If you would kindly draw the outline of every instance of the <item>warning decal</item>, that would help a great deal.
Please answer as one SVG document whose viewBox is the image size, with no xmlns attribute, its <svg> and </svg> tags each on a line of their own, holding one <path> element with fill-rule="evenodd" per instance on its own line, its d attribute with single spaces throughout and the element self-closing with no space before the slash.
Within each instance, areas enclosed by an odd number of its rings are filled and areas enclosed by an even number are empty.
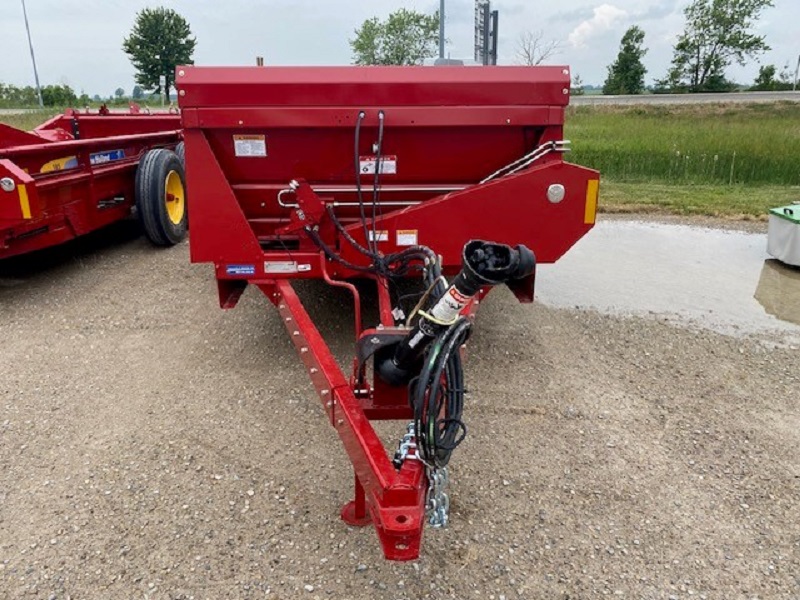
<svg viewBox="0 0 800 600">
<path fill-rule="evenodd" d="M 388 242 L 389 236 L 388 231 L 384 230 L 380 230 L 374 231 L 370 230 L 368 231 L 369 241 Z"/>
<path fill-rule="evenodd" d="M 414 246 L 418 244 L 418 230 L 397 230 L 396 235 L 396 246 Z"/>
<path fill-rule="evenodd" d="M 378 160 L 378 156 L 360 156 L 359 159 L 360 171 L 362 175 L 374 175 L 376 172 Z M 380 174 L 397 174 L 397 156 L 391 155 L 389 156 L 380 156 Z"/>
<path fill-rule="evenodd" d="M 235 156 L 240 157 L 267 157 L 266 135 L 233 135 Z"/>
</svg>

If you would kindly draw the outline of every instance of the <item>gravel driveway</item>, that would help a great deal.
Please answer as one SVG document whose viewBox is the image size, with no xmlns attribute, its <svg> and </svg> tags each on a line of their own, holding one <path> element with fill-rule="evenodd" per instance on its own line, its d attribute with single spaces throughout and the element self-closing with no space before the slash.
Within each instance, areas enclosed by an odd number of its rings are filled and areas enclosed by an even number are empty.
<svg viewBox="0 0 800 600">
<path fill-rule="evenodd" d="M 674 325 L 659 318 L 616 318 L 593 312 L 517 304 L 505 289 L 492 294 L 482 307 L 467 363 L 469 437 L 453 458 L 451 527 L 426 531 L 421 558 L 413 563 L 385 563 L 373 529 L 350 529 L 338 519 L 339 507 L 351 497 L 351 471 L 275 310 L 254 290 L 247 291 L 236 311 L 219 311 L 210 267 L 189 265 L 187 244 L 159 252 L 137 237 L 126 236 L 121 243 L 63 249 L 31 264 L 2 265 L 0 297 L 0 598 L 144 599 L 349 598 L 637 598 L 800 598 L 800 353 L 794 349 Z M 336 354 L 346 360 L 351 342 L 349 320 L 339 317 L 348 299 L 311 284 L 303 293 Z M 391 440 L 400 436 L 403 425 L 380 428 Z"/>
</svg>

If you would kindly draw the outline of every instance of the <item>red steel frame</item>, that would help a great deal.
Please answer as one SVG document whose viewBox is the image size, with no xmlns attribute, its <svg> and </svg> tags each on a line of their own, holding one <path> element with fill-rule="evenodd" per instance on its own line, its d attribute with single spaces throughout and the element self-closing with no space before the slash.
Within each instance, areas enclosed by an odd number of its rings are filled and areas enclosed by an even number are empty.
<svg viewBox="0 0 800 600">
<path fill-rule="evenodd" d="M 366 366 L 375 349 L 404 337 L 408 329 L 396 323 L 385 281 L 376 278 L 380 325 L 362 330 L 360 293 L 347 279 L 362 274 L 327 258 L 303 231 L 304 225 L 315 225 L 321 238 L 354 265 L 366 265 L 368 261 L 344 241 L 325 214 L 324 204 L 332 207 L 352 238 L 367 244 L 356 205 L 355 157 L 373 154 L 381 120 L 386 124 L 382 156 L 396 158 L 396 172 L 381 176 L 379 210 L 374 223 L 383 254 L 404 249 L 410 235 L 415 243 L 429 245 L 440 257 L 445 274 L 460 270 L 462 246 L 473 237 L 532 248 L 540 263 L 554 262 L 594 225 L 599 180 L 597 172 L 564 162 L 561 151 L 548 151 L 517 172 L 485 181 L 486 177 L 537 148 L 560 148 L 570 79 L 567 67 L 407 68 L 232 68 L 178 67 L 176 78 L 182 110 L 192 217 L 191 260 L 214 263 L 221 307 L 233 308 L 248 284 L 256 285 L 277 308 L 322 401 L 326 415 L 340 437 L 355 471 L 355 498 L 341 512 L 348 524 L 374 524 L 387 559 L 408 560 L 419 556 L 428 482 L 424 465 L 412 455 L 398 469 L 393 465 L 369 420 L 412 418 L 405 387 L 392 387 L 376 377 L 370 383 Z M 356 352 L 352 375 L 346 378 L 292 287 L 290 280 L 316 278 L 352 291 L 355 306 Z M 522 302 L 533 301 L 533 277 L 511 288 Z M 374 178 L 366 174 L 363 192 L 370 207 Z M 362 112 L 360 145 L 354 149 L 353 133 Z M 482 294 L 464 309 L 471 316 L 476 309 Z"/>
<path fill-rule="evenodd" d="M 139 159 L 147 150 L 157 147 L 174 148 L 180 139 L 180 116 L 176 114 L 146 114 L 133 107 L 130 113 L 113 113 L 104 109 L 94 115 L 70 110 L 53 118 L 29 133 L 0 123 L 0 180 L 4 180 L 6 188 L 0 189 L 0 259 L 56 245 L 128 217 L 135 202 L 134 181 Z"/>
</svg>

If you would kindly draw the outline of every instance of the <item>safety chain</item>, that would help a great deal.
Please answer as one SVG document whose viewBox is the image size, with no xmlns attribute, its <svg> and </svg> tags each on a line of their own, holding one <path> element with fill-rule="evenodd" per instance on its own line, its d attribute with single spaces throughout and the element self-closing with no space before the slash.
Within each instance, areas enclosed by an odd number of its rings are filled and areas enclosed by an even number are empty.
<svg viewBox="0 0 800 600">
<path fill-rule="evenodd" d="M 428 480 L 428 488 L 426 496 L 426 515 L 429 525 L 435 528 L 444 528 L 448 525 L 450 504 L 447 489 L 449 482 L 449 477 L 447 467 L 434 468 L 426 464 L 426 473 Z M 408 459 L 421 460 L 417 454 L 417 450 L 414 423 L 407 425 L 407 431 L 401 440 L 392 462 L 397 469 L 401 468 L 404 461 Z"/>
<path fill-rule="evenodd" d="M 426 506 L 426 516 L 430 525 L 435 528 L 443 528 L 447 526 L 449 517 L 449 497 L 446 491 L 449 483 L 449 479 L 447 467 L 439 467 L 441 468 L 426 469 L 429 481 Z"/>
</svg>

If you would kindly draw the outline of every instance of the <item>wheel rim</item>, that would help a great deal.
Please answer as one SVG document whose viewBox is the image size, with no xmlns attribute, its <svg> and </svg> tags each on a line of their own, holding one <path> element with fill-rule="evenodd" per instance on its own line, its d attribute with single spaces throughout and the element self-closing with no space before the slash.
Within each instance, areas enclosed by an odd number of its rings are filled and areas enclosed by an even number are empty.
<svg viewBox="0 0 800 600">
<path fill-rule="evenodd" d="M 175 225 L 179 225 L 183 219 L 185 212 L 185 191 L 180 176 L 177 171 L 171 170 L 167 175 L 165 182 L 165 203 L 168 217 L 171 223 Z"/>
</svg>

